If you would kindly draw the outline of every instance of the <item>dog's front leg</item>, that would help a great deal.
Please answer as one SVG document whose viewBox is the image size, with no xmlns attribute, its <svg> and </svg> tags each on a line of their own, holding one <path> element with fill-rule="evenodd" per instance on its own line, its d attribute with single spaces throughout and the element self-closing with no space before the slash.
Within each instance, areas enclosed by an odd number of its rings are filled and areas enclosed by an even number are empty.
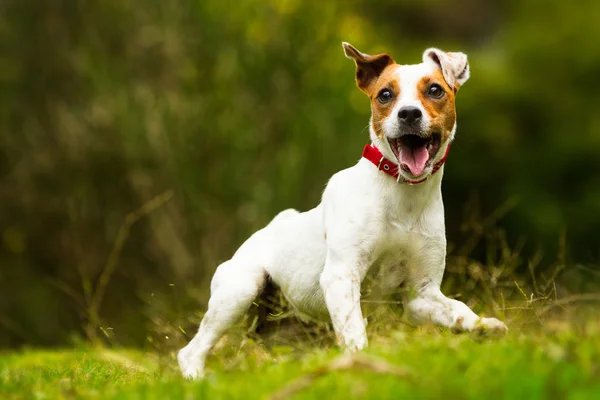
<svg viewBox="0 0 600 400">
<path fill-rule="evenodd" d="M 338 345 L 345 345 L 347 350 L 355 351 L 366 347 L 368 343 L 365 326 L 360 305 L 360 294 L 361 278 L 356 263 L 350 257 L 337 259 L 328 254 L 325 266 L 320 278 L 320 284 L 324 294 L 326 304 L 332 320 Z"/>
<path fill-rule="evenodd" d="M 465 331 L 472 332 L 481 336 L 500 336 L 507 332 L 507 326 L 502 322 L 495 318 L 483 318 L 474 313 L 467 305 L 457 300 L 446 297 L 440 290 L 439 285 L 431 282 L 418 289 L 414 289 L 413 293 L 409 293 L 410 298 L 407 304 L 406 309 L 410 321 L 419 324 L 430 323 L 449 328 L 455 332 L 461 332 Z"/>
</svg>

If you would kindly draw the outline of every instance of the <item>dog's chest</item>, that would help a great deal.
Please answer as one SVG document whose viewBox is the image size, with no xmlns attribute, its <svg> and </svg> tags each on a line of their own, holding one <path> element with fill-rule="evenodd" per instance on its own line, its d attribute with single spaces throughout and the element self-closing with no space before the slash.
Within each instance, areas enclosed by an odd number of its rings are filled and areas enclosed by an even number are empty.
<svg viewBox="0 0 600 400">
<path fill-rule="evenodd" d="M 413 266 L 418 256 L 417 252 L 423 241 L 419 233 L 411 232 L 394 232 L 383 241 L 377 244 L 366 254 L 365 265 L 367 268 L 361 287 L 362 296 L 366 298 L 372 297 L 373 298 L 384 297 L 398 290 L 403 282 L 408 278 L 411 266 Z"/>
<path fill-rule="evenodd" d="M 361 290 L 364 296 L 386 296 L 398 290 L 402 283 L 419 272 L 420 268 L 425 268 L 427 258 L 431 255 L 445 252 L 445 243 L 443 221 L 443 208 L 435 206 L 435 202 L 424 205 L 404 200 L 401 205 L 394 207 L 380 207 L 381 213 L 372 219 L 376 223 L 370 224 L 368 236 L 374 240 L 363 242 L 365 246 L 363 264 L 367 268 L 364 272 Z"/>
</svg>

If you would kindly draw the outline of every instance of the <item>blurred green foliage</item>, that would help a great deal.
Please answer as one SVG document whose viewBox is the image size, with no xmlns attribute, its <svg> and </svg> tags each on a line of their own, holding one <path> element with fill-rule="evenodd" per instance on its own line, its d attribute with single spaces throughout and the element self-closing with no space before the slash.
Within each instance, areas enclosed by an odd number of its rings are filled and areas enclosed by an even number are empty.
<svg viewBox="0 0 600 400">
<path fill-rule="evenodd" d="M 595 96 L 600 70 L 600 29 L 591 19 L 600 13 L 600 2 L 583 0 L 576 5 L 557 1 L 390 0 L 338 2 L 287 0 L 88 1 L 72 0 L 41 2 L 15 0 L 0 3 L 0 328 L 0 346 L 63 343 L 81 334 L 93 292 L 126 215 L 164 191 L 173 190 L 174 199 L 132 226 L 100 310 L 105 326 L 123 344 L 142 344 L 150 327 L 176 326 L 207 299 L 207 285 L 216 266 L 228 258 L 241 242 L 283 208 L 307 209 L 316 205 L 326 181 L 333 173 L 356 162 L 367 139 L 368 101 L 353 84 L 354 65 L 343 56 L 340 44 L 345 39 L 367 53 L 387 51 L 400 63 L 418 63 L 422 50 L 431 46 L 468 53 L 473 76 L 458 95 L 458 133 L 445 171 L 444 192 L 450 242 L 463 242 L 467 220 L 480 219 L 505 206 L 508 212 L 499 222 L 511 245 L 524 246 L 525 255 L 542 248 L 546 267 L 553 264 L 560 237 L 574 261 L 597 263 L 600 220 L 600 97 Z M 473 256 L 486 263 L 484 245 L 470 246 Z"/>
</svg>

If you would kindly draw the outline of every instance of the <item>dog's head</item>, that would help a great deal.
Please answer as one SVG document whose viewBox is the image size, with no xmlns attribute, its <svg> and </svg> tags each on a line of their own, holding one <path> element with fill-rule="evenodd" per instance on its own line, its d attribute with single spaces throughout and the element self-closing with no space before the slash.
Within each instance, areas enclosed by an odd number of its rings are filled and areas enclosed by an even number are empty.
<svg viewBox="0 0 600 400">
<path fill-rule="evenodd" d="M 408 180 L 422 179 L 431 174 L 434 164 L 442 158 L 447 147 L 454 136 L 456 128 L 455 96 L 460 86 L 468 80 L 470 73 L 466 55 L 462 53 L 446 52 L 433 48 L 428 49 L 423 53 L 423 63 L 412 65 L 399 65 L 387 54 L 370 55 L 362 53 L 348 43 L 342 43 L 346 57 L 354 60 L 356 65 L 356 80 L 358 87 L 370 97 L 372 113 L 370 124 L 371 139 L 385 156 L 399 165 L 399 172 Z"/>
</svg>

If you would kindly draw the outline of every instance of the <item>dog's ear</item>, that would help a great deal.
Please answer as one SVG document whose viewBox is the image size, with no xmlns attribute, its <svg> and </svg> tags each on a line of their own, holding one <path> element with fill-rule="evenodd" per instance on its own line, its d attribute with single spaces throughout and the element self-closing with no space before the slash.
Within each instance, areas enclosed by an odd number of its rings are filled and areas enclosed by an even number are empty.
<svg viewBox="0 0 600 400">
<path fill-rule="evenodd" d="M 455 92 L 467 81 L 470 76 L 470 70 L 466 54 L 458 52 L 447 52 L 434 48 L 428 48 L 423 55 L 423 62 L 428 63 L 434 62 L 442 71 L 444 78 L 450 87 L 454 89 Z"/>
<path fill-rule="evenodd" d="M 374 55 L 372 56 L 361 52 L 347 42 L 342 43 L 346 57 L 355 61 L 356 67 L 356 78 L 357 86 L 363 91 L 368 94 L 370 85 L 372 85 L 388 65 L 394 64 L 394 60 L 389 55 L 385 53 Z"/>
</svg>

